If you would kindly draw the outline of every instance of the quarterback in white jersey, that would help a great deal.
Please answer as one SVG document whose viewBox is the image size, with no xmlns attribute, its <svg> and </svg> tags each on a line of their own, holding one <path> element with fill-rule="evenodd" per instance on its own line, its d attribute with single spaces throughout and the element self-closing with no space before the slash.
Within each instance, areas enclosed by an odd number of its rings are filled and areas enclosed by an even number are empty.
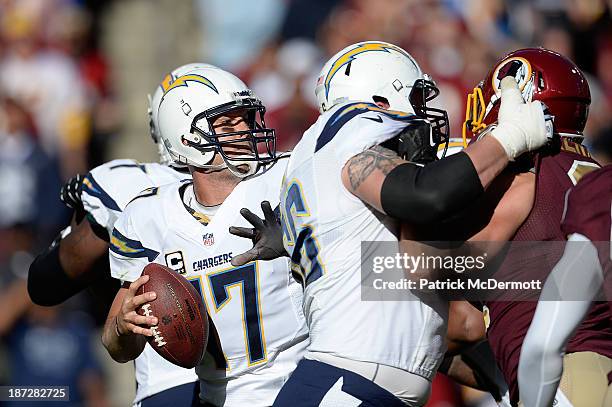
<svg viewBox="0 0 612 407">
<path fill-rule="evenodd" d="M 138 390 L 137 398 L 146 407 L 147 393 L 166 385 L 178 372 L 178 368 L 163 360 L 146 343 L 145 337 L 157 323 L 156 316 L 144 317 L 134 313 L 138 305 L 154 300 L 153 291 L 136 296 L 136 290 L 149 278 L 140 274 L 150 261 L 166 265 L 190 280 L 201 294 L 208 309 L 211 333 L 206 356 L 196 370 L 200 380 L 200 401 L 215 406 L 269 406 L 301 358 L 309 340 L 301 306 L 301 287 L 290 277 L 288 259 L 252 262 L 239 267 L 231 267 L 232 256 L 248 248 L 250 242 L 229 234 L 229 227 L 241 220 L 239 209 L 245 205 L 255 211 L 262 199 L 278 203 L 281 181 L 288 159 L 276 159 L 274 131 L 265 127 L 263 119 L 265 108 L 244 83 L 233 75 L 213 66 L 203 66 L 166 77 L 162 83 L 163 95 L 152 100 L 159 110 L 154 118 L 162 140 L 174 160 L 189 166 L 193 180 L 147 190 L 131 203 L 116 224 L 111 239 L 111 270 L 114 277 L 131 284 L 119 291 L 108 316 L 103 341 L 110 354 L 118 361 L 136 360 L 138 382 L 148 386 Z"/>
<path fill-rule="evenodd" d="M 399 223 L 423 225 L 448 216 L 475 200 L 512 158 L 535 145 L 540 146 L 546 142 L 546 131 L 542 107 L 537 104 L 526 104 L 519 98 L 517 84 L 505 81 L 505 107 L 515 112 L 501 119 L 496 132 L 461 152 L 423 167 L 404 160 L 387 147 L 400 134 L 410 130 L 412 123 L 426 121 L 433 129 L 427 138 L 434 153 L 441 142 L 448 141 L 448 124 L 445 112 L 425 105 L 439 93 L 435 85 L 406 51 L 392 44 L 370 41 L 349 46 L 334 56 L 322 69 L 316 92 L 322 114 L 294 149 L 284 178 L 280 206 L 284 247 L 295 265 L 293 271 L 304 283 L 304 312 L 312 339 L 305 357 L 275 400 L 275 406 L 355 406 L 363 402 L 373 405 L 422 406 L 428 398 L 432 378 L 445 352 L 447 302 L 435 297 L 425 303 L 410 294 L 402 301 L 362 301 L 361 283 L 374 272 L 365 268 L 361 254 L 363 241 L 373 242 L 366 250 L 376 253 L 397 253 Z M 523 112 L 521 125 L 517 112 Z"/>
<path fill-rule="evenodd" d="M 224 202 L 216 207 L 205 207 L 197 203 L 191 182 L 178 183 L 146 191 L 129 205 L 113 231 L 111 243 L 111 272 L 115 278 L 131 282 L 140 277 L 144 267 L 151 261 L 168 266 L 190 280 L 201 294 L 210 316 L 212 330 L 207 354 L 197 372 L 201 380 L 202 398 L 215 405 L 236 406 L 246 405 L 261 406 L 271 405 L 278 392 L 297 364 L 307 344 L 307 332 L 301 309 L 301 286 L 290 277 L 287 258 L 270 261 L 256 261 L 240 267 L 232 267 L 230 263 L 232 256 L 245 250 L 250 246 L 249 241 L 229 234 L 227 229 L 238 222 L 246 223 L 238 212 L 245 204 L 255 212 L 261 212 L 258 203 L 266 199 L 277 206 L 279 188 L 287 159 L 283 159 L 265 173 L 240 182 Z M 170 362 L 140 363 L 140 359 L 150 360 L 158 355 L 147 344 L 144 351 L 137 359 L 137 380 L 148 384 L 155 389 L 166 384 L 170 377 L 167 369 Z"/>
<path fill-rule="evenodd" d="M 128 203 L 136 197 L 142 190 L 192 178 L 186 166 L 174 163 L 160 140 L 152 118 L 157 114 L 151 102 L 149 109 L 151 135 L 160 155 L 160 163 L 142 163 L 132 160 L 123 159 L 111 161 L 93 169 L 84 176 L 79 175 L 70 180 L 62 190 L 61 196 L 63 201 L 75 210 L 75 218 L 72 223 L 62 234 L 62 238 L 54 243 L 48 251 L 40 255 L 31 266 L 28 278 L 28 289 L 33 302 L 42 305 L 56 305 L 86 288 L 91 289 L 103 306 L 109 307 L 119 289 L 119 282 L 111 277 L 109 271 L 108 250 L 114 224 Z M 184 404 L 183 400 L 197 399 L 199 389 L 197 376 L 194 369 L 186 370 L 170 364 L 157 355 L 158 361 L 167 363 L 168 371 L 173 378 L 166 381 L 162 387 L 152 387 L 144 382 L 137 382 L 139 389 L 150 388 L 146 395 L 171 398 L 180 404 Z M 191 67 L 205 64 L 190 64 Z M 169 387 L 174 390 L 164 392 Z"/>
</svg>

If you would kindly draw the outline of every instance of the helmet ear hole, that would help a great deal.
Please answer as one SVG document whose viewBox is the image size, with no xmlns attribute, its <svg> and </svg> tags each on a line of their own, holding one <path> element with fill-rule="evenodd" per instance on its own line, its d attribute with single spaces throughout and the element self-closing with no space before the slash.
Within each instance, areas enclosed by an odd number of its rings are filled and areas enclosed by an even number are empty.
<svg viewBox="0 0 612 407">
<path fill-rule="evenodd" d="M 376 105 L 382 108 L 387 109 L 390 107 L 390 104 L 387 98 L 380 96 L 375 95 L 372 98 Z"/>
</svg>

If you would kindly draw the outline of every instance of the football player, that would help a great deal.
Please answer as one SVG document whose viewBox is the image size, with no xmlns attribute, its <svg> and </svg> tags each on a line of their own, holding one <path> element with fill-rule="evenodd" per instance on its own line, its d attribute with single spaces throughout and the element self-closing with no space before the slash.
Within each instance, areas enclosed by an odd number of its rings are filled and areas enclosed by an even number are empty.
<svg viewBox="0 0 612 407">
<path fill-rule="evenodd" d="M 612 258 L 610 252 L 612 209 L 612 167 L 610 165 L 585 175 L 571 191 L 567 199 L 561 229 L 568 239 L 563 256 L 546 281 L 533 319 L 524 341 L 520 357 L 518 378 L 521 398 L 525 406 L 542 407 L 553 405 L 555 394 L 563 373 L 563 355 L 567 342 L 589 312 L 592 302 L 603 285 L 609 301 L 612 285 Z M 601 374 L 589 375 L 588 380 L 593 380 L 595 389 L 608 388 L 603 404 L 596 404 L 601 398 L 592 398 L 593 405 L 612 406 L 612 387 L 607 385 L 605 373 L 612 372 L 612 359 L 607 358 L 599 367 Z"/>
<path fill-rule="evenodd" d="M 109 308 L 120 286 L 117 280 L 111 277 L 109 271 L 108 250 L 114 224 L 128 203 L 144 189 L 192 178 L 185 166 L 174 162 L 161 141 L 158 130 L 154 124 L 158 106 L 150 98 L 148 111 L 151 135 L 159 151 L 160 163 L 141 163 L 131 160 L 114 160 L 93 169 L 87 175 L 74 177 L 62 190 L 62 200 L 76 211 L 72 223 L 49 248 L 31 264 L 28 279 L 28 291 L 33 302 L 40 305 L 50 306 L 59 304 L 86 288 L 91 289 L 105 307 Z M 147 385 L 144 381 L 139 382 L 139 393 L 151 397 L 166 390 L 180 405 L 190 401 L 199 394 L 198 378 L 194 370 L 182 369 L 168 363 L 168 370 L 177 372 L 167 378 L 163 386 Z M 185 72 L 208 65 L 199 62 L 178 67 L 171 75 L 180 76 Z M 153 100 L 158 100 L 163 94 L 163 89 L 159 86 L 154 93 Z"/>
<path fill-rule="evenodd" d="M 492 242 L 562 241 L 565 234 L 560 226 L 563 210 L 564 195 L 584 174 L 600 167 L 581 144 L 590 102 L 589 88 L 585 77 L 575 64 L 559 54 L 539 47 L 517 50 L 501 59 L 468 98 L 466 126 L 481 139 L 494 131 L 501 116 L 499 97 L 503 92 L 503 78 L 514 77 L 521 91 L 522 98 L 527 101 L 538 100 L 544 103 L 554 117 L 554 130 L 558 142 L 541 150 L 534 156 L 524 156 L 498 178 L 481 201 L 473 206 L 473 216 L 467 217 L 476 231 L 471 232 L 471 241 Z M 609 323 L 609 309 L 605 303 L 594 303 L 585 320 L 568 343 L 565 358 L 567 376 L 561 380 L 561 391 L 557 392 L 556 402 L 560 405 L 585 405 L 585 400 L 602 402 L 608 385 L 593 388 L 594 381 L 586 375 L 570 373 L 576 369 L 594 369 L 601 364 L 609 364 L 612 356 L 612 330 Z M 488 297 L 484 303 L 488 310 L 490 321 L 487 336 L 499 365 L 510 388 L 510 397 L 514 406 L 519 402 L 517 374 L 521 347 L 537 305 L 535 301 L 496 301 Z M 545 279 L 561 255 L 549 246 L 535 244 L 533 250 L 521 252 L 519 256 L 508 255 L 497 272 L 500 278 L 513 281 L 528 281 L 536 277 Z"/>
<path fill-rule="evenodd" d="M 280 205 L 284 247 L 294 263 L 293 270 L 304 286 L 304 312 L 309 323 L 311 342 L 306 354 L 275 400 L 274 406 L 357 405 L 363 402 L 370 404 L 421 406 L 427 401 L 432 378 L 443 356 L 448 304 L 435 300 L 426 303 L 414 297 L 401 301 L 361 301 L 361 245 L 363 241 L 374 241 L 368 250 L 375 251 L 385 244 L 397 249 L 400 221 L 422 225 L 445 216 L 475 200 L 511 159 L 530 149 L 539 148 L 547 141 L 547 131 L 542 106 L 537 102 L 524 104 L 513 79 L 505 81 L 501 124 L 495 132 L 461 152 L 423 167 L 400 158 L 396 152 L 382 145 L 393 145 L 398 134 L 423 121 L 431 126 L 434 151 L 439 143 L 447 140 L 448 125 L 445 111 L 426 106 L 439 93 L 435 85 L 406 51 L 392 44 L 369 41 L 348 46 L 330 59 L 322 69 L 316 89 L 321 115 L 317 121 L 304 135 L 292 153 L 284 179 Z M 262 248 L 257 245 L 234 263 L 278 253 L 280 248 Z"/>
<path fill-rule="evenodd" d="M 174 160 L 189 167 L 194 181 L 185 181 L 147 190 L 129 204 L 116 224 L 111 236 L 110 257 L 112 275 L 125 283 L 116 296 L 108 316 L 103 335 L 103 343 L 112 357 L 121 362 L 136 359 L 137 381 L 146 383 L 148 387 L 138 389 L 136 400 L 148 406 L 147 393 L 166 384 L 178 369 L 159 357 L 145 341 L 158 321 L 155 316 L 141 316 L 136 313 L 137 306 L 156 300 L 154 291 L 136 295 L 138 288 L 149 279 L 141 275 L 144 266 L 152 262 L 166 265 L 190 280 L 202 296 L 210 317 L 210 332 L 207 353 L 196 370 L 200 379 L 201 401 L 216 406 L 269 406 L 301 357 L 308 342 L 308 335 L 301 309 L 301 287 L 290 276 L 288 259 L 256 261 L 237 267 L 231 265 L 232 256 L 248 249 L 249 241 L 227 233 L 229 225 L 245 222 L 238 213 L 244 204 L 257 213 L 262 199 L 278 204 L 280 186 L 287 159 L 276 159 L 275 132 L 265 127 L 264 117 L 265 109 L 258 98 L 235 76 L 218 68 L 208 67 L 185 72 L 180 76 L 169 75 L 162 83 L 163 95 L 153 103 L 158 105 L 158 114 L 154 120 L 162 140 Z M 174 400 L 166 398 L 156 403 L 176 404 Z"/>
</svg>

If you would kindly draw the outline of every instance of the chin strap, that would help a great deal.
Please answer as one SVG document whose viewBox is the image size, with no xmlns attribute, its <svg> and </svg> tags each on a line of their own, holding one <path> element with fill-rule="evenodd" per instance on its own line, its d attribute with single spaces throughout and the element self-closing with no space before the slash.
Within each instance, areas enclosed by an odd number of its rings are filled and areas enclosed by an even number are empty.
<svg viewBox="0 0 612 407">
<path fill-rule="evenodd" d="M 258 163 L 254 161 L 247 161 L 233 160 L 233 163 L 231 164 L 226 161 L 225 163 L 227 168 L 236 176 L 240 178 L 245 178 L 252 175 L 256 173 L 259 167 Z M 243 171 L 239 168 L 243 168 L 245 166 L 249 167 L 247 171 Z"/>
<path fill-rule="evenodd" d="M 255 161 L 250 161 L 232 160 L 231 163 L 223 159 L 223 163 L 215 165 L 210 164 L 195 166 L 198 168 L 213 170 L 220 170 L 227 169 L 235 176 L 239 178 L 245 178 L 252 175 L 256 173 L 259 168 L 259 163 Z"/>
</svg>

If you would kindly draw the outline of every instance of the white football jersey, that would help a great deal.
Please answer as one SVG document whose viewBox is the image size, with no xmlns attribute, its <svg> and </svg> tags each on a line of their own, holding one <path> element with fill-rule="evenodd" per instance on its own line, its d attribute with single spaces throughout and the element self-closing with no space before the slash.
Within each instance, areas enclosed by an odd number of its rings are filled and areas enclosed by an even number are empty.
<svg viewBox="0 0 612 407">
<path fill-rule="evenodd" d="M 447 306 L 436 304 L 437 311 L 415 299 L 400 301 L 361 301 L 361 245 L 363 241 L 381 242 L 369 248 L 397 252 L 399 226 L 395 221 L 371 208 L 344 187 L 341 177 L 342 168 L 350 158 L 395 136 L 413 116 L 401 112 L 385 110 L 369 103 L 346 103 L 324 113 L 311 128 L 307 130 L 293 151 L 284 179 L 280 205 L 285 247 L 299 267 L 293 266 L 305 283 L 304 300 L 304 312 L 310 332 L 309 352 L 321 352 L 353 360 L 377 363 L 396 367 L 431 380 L 445 351 L 444 339 L 446 332 L 445 315 Z"/>
<path fill-rule="evenodd" d="M 129 205 L 117 223 L 111 239 L 111 271 L 113 276 L 124 281 L 135 281 L 149 262 L 166 265 L 190 280 L 201 294 L 212 322 L 207 352 L 201 365 L 196 368 L 201 384 L 201 397 L 217 406 L 269 406 L 303 355 L 308 342 L 307 330 L 301 308 L 302 294 L 301 286 L 291 278 L 288 258 L 253 262 L 240 267 L 231 267 L 231 257 L 252 248 L 252 241 L 229 234 L 228 229 L 231 225 L 252 227 L 238 212 L 245 206 L 263 218 L 260 202 L 267 199 L 273 207 L 277 206 L 282 176 L 288 160 L 284 158 L 263 174 L 241 181 L 211 217 L 199 212 L 184 204 L 183 196 L 193 183 L 185 181 L 146 191 Z M 148 385 L 147 394 L 166 385 L 170 373 L 181 369 L 162 359 L 148 345 L 136 361 L 138 382 Z"/>
<path fill-rule="evenodd" d="M 81 198 L 85 209 L 91 221 L 107 230 L 110 238 L 116 220 L 129 202 L 145 189 L 191 178 L 190 173 L 180 172 L 168 166 L 157 163 L 140 163 L 134 160 L 124 159 L 117 159 L 101 165 L 91 170 L 85 177 L 83 181 Z"/>
</svg>

